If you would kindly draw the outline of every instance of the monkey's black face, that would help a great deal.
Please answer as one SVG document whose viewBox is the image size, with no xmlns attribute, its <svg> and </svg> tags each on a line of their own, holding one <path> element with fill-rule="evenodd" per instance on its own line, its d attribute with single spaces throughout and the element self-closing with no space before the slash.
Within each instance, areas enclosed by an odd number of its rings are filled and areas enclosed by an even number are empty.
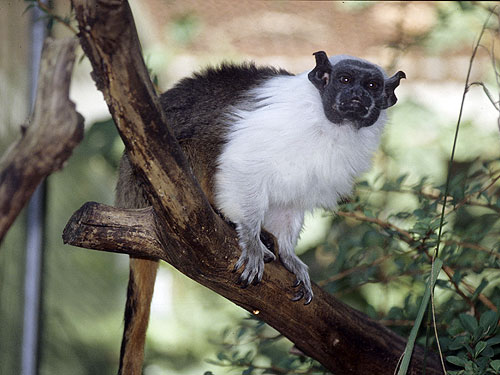
<svg viewBox="0 0 500 375">
<path fill-rule="evenodd" d="M 393 77 L 386 79 L 380 69 L 369 63 L 352 59 L 343 59 L 332 67 L 324 52 L 315 53 L 317 65 L 315 69 L 309 73 L 309 80 L 319 89 L 326 117 L 335 124 L 342 124 L 347 122 L 353 124 L 358 128 L 371 126 L 377 121 L 382 110 L 394 105 L 397 100 L 393 91 L 399 84 L 400 79 L 405 77 L 404 72 L 399 72 Z"/>
<path fill-rule="evenodd" d="M 372 66 L 356 60 L 343 60 L 334 66 L 329 78 L 325 77 L 329 81 L 325 87 L 322 97 L 325 113 L 328 119 L 335 123 L 341 123 L 346 120 L 355 124 L 359 128 L 369 126 L 376 122 L 380 114 L 384 90 L 384 78 L 381 72 Z"/>
</svg>

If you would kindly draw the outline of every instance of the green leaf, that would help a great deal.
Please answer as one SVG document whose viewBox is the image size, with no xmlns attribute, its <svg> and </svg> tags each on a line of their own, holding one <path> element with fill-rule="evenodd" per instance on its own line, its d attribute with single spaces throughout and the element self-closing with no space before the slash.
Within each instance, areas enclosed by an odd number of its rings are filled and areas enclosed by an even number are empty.
<svg viewBox="0 0 500 375">
<path fill-rule="evenodd" d="M 498 321 L 498 313 L 491 310 L 488 310 L 482 314 L 479 321 L 479 325 L 484 329 L 485 333 L 493 332 L 496 328 Z"/>
<path fill-rule="evenodd" d="M 496 336 L 492 338 L 491 338 L 486 341 L 489 346 L 493 346 L 499 344 L 500 344 L 500 336 Z"/>
<path fill-rule="evenodd" d="M 399 219 L 407 219 L 413 216 L 412 215 L 410 212 L 399 212 L 395 214 L 395 217 Z"/>
<path fill-rule="evenodd" d="M 466 345 L 465 343 L 467 338 L 465 337 L 467 336 L 459 336 L 450 343 L 449 348 L 451 350 L 457 350 L 461 348 Z"/>
<path fill-rule="evenodd" d="M 490 358 L 494 356 L 496 354 L 491 346 L 487 346 L 482 352 L 481 354 L 482 356 Z"/>
<path fill-rule="evenodd" d="M 478 368 L 479 371 L 476 371 L 477 374 L 483 374 L 485 373 L 487 368 L 489 365 L 490 359 L 486 357 L 482 356 L 476 360 L 475 363 Z"/>
<path fill-rule="evenodd" d="M 245 361 L 250 362 L 254 359 L 253 358 L 254 355 L 252 350 L 250 350 L 245 354 L 244 359 Z"/>
<path fill-rule="evenodd" d="M 449 335 L 452 336 L 458 336 L 457 341 L 461 336 L 465 340 L 466 337 L 463 334 L 464 331 L 462 326 L 458 318 L 454 318 L 451 322 L 447 330 Z"/>
<path fill-rule="evenodd" d="M 466 274 L 459 270 L 457 272 L 456 271 L 452 277 L 452 282 L 458 284 L 465 275 Z"/>
<path fill-rule="evenodd" d="M 414 215 L 420 219 L 425 218 L 427 216 L 427 212 L 424 210 L 419 208 L 419 209 L 414 210 L 413 213 Z"/>
<path fill-rule="evenodd" d="M 477 342 L 485 336 L 484 328 L 478 325 L 474 331 L 473 336 L 473 342 Z"/>
<path fill-rule="evenodd" d="M 398 186 L 399 187 L 404 181 L 408 176 L 408 174 L 405 174 L 401 175 L 401 176 L 397 178 L 396 183 Z"/>
<path fill-rule="evenodd" d="M 205 362 L 213 365 L 219 366 L 223 363 L 210 359 L 205 359 Z"/>
<path fill-rule="evenodd" d="M 460 314 L 459 317 L 461 323 L 463 328 L 467 331 L 469 331 L 472 335 L 478 326 L 478 324 L 476 320 L 473 316 L 466 314 Z"/>
<path fill-rule="evenodd" d="M 376 217 L 373 212 L 369 209 L 364 209 L 363 212 L 365 216 L 370 218 L 374 218 Z"/>
<path fill-rule="evenodd" d="M 246 333 L 247 329 L 246 327 L 241 327 L 238 332 L 237 334 L 237 338 L 239 339 Z"/>
<path fill-rule="evenodd" d="M 217 354 L 217 358 L 221 361 L 227 360 L 228 358 L 226 354 L 222 352 L 220 352 Z"/>
<path fill-rule="evenodd" d="M 449 362 L 457 366 L 464 367 L 465 367 L 466 362 L 467 361 L 462 358 L 457 356 L 447 356 L 446 359 Z"/>
<path fill-rule="evenodd" d="M 475 349 L 475 357 L 478 357 L 481 352 L 487 347 L 487 343 L 484 341 L 480 341 L 476 344 Z"/>
<path fill-rule="evenodd" d="M 494 369 L 493 370 L 497 372 L 497 373 L 500 372 L 500 360 L 494 360 L 490 362 L 490 367 Z"/>
<path fill-rule="evenodd" d="M 488 284 L 489 283 L 487 279 L 483 278 L 479 286 L 478 286 L 474 292 L 474 293 L 471 298 L 473 300 L 475 300 L 478 296 Z"/>
</svg>

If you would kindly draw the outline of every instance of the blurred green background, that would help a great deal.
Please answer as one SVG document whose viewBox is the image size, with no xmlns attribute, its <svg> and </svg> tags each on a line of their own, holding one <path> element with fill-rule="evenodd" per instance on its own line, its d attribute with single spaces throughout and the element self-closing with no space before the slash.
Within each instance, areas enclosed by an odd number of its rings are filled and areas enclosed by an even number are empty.
<svg viewBox="0 0 500 375">
<path fill-rule="evenodd" d="M 312 52 L 325 49 L 328 54 L 351 54 L 366 58 L 386 68 L 389 74 L 403 69 L 408 77 L 397 90 L 399 103 L 390 110 L 390 120 L 372 170 L 364 176 L 351 201 L 340 210 L 360 213 L 408 229 L 419 242 L 428 235 L 428 242 L 435 241 L 435 220 L 440 208 L 436 198 L 442 193 L 472 47 L 494 2 L 410 2 L 218 1 L 145 0 L 131 2 L 147 63 L 161 91 L 169 88 L 179 79 L 204 66 L 227 60 L 277 65 L 295 73 L 313 68 Z M 88 200 L 112 205 L 117 166 L 123 147 L 100 94 L 89 77 L 89 62 L 83 58 L 75 68 L 71 95 L 86 120 L 86 136 L 62 170 L 48 178 L 48 204 L 43 296 L 40 374 L 112 374 L 117 370 L 128 270 L 128 257 L 62 245 L 61 232 L 72 213 Z M 316 371 L 316 366 L 288 353 L 292 345 L 272 329 L 249 318 L 243 310 L 183 276 L 166 264 L 162 264 L 158 277 L 147 344 L 145 374 L 249 373 L 262 373 L 272 365 L 276 374 L 294 370 Z M 430 268 L 424 249 L 402 241 L 400 232 L 320 211 L 308 216 L 298 251 L 311 267 L 312 278 L 336 296 L 407 336 Z M 443 251 L 455 273 L 455 283 L 467 282 L 472 287 L 462 299 L 447 278 L 442 276 L 436 292 L 438 314 L 445 343 L 462 331 L 450 331 L 460 312 L 478 317 L 490 307 L 477 299 L 480 291 L 494 306 L 500 306 L 499 283 L 498 211 L 486 206 L 497 206 L 498 184 L 483 193 L 488 204 L 452 211 L 447 218 L 449 241 Z M 0 15 L 0 155 L 19 136 L 19 125 L 28 118 L 28 56 L 30 15 L 25 2 L 1 2 Z M 457 178 L 452 185 L 463 190 L 451 193 L 455 199 L 469 197 L 474 180 L 488 184 L 500 167 L 498 113 L 479 85 L 468 92 L 455 158 Z M 0 247 L 0 374 L 20 374 L 25 232 L 25 213 L 21 214 Z M 490 55 L 494 41 L 498 42 L 498 18 L 494 14 L 473 67 L 471 80 L 484 82 L 497 100 L 499 89 Z M 67 1 L 52 1 L 56 14 L 71 15 Z M 68 35 L 67 29 L 56 23 L 51 31 L 58 37 Z M 475 251 L 462 243 L 472 242 L 493 252 Z M 499 357 L 497 346 L 493 346 L 492 361 Z M 415 223 L 425 224 L 421 232 Z"/>
</svg>

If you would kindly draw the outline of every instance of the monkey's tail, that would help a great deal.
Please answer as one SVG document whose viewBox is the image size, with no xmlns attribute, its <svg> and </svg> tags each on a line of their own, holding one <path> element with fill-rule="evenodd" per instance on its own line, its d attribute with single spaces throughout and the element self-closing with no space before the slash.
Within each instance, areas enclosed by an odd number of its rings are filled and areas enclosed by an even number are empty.
<svg viewBox="0 0 500 375">
<path fill-rule="evenodd" d="M 130 272 L 124 321 L 124 330 L 121 347 L 118 375 L 142 375 L 145 339 L 150 313 L 150 307 L 158 265 L 158 261 L 140 258 L 130 257 Z M 124 153 L 120 163 L 118 180 L 115 201 L 117 207 L 126 208 L 141 208 L 149 205 L 143 189 L 135 176 L 128 158 Z"/>
<path fill-rule="evenodd" d="M 138 375 L 142 374 L 142 370 L 144 354 L 144 349 L 146 333 L 149 320 L 150 308 L 158 265 L 158 261 L 130 257 L 130 272 L 125 313 L 124 331 L 122 341 L 120 353 L 120 361 L 118 375 Z"/>
</svg>

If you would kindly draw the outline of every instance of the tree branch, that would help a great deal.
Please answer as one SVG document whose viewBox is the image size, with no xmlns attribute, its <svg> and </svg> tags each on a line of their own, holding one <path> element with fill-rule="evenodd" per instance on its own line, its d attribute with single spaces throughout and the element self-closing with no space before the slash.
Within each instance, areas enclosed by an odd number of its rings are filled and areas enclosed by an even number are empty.
<svg viewBox="0 0 500 375">
<path fill-rule="evenodd" d="M 238 275 L 231 272 L 240 252 L 235 233 L 212 209 L 192 174 L 164 115 L 143 61 L 137 35 L 129 6 L 126 1 L 73 0 L 80 31 L 80 41 L 93 66 L 93 77 L 104 96 L 127 150 L 130 160 L 143 180 L 153 208 L 139 211 L 119 210 L 92 203 L 83 207 L 72 217 L 64 233 L 64 240 L 68 243 L 91 248 L 159 258 L 171 264 L 186 275 L 253 313 L 285 335 L 304 353 L 316 359 L 333 372 L 340 374 L 359 374 L 363 373 L 392 374 L 405 347 L 405 340 L 376 322 L 332 297 L 317 286 L 313 285 L 315 297 L 310 305 L 292 302 L 294 277 L 277 261 L 266 265 L 262 283 L 242 289 L 236 285 Z M 423 363 L 423 352 L 420 348 L 415 351 L 410 374 L 420 373 Z M 440 366 L 431 354 L 428 358 L 427 374 L 438 374 Z M 143 240 L 148 246 L 140 246 Z"/>
<path fill-rule="evenodd" d="M 64 243 L 70 243 L 75 246 L 91 249 L 128 254 L 138 256 L 156 258 L 162 258 L 164 251 L 161 245 L 161 241 L 155 231 L 156 225 L 152 207 L 141 209 L 119 209 L 89 201 L 71 217 L 63 233 Z"/>
<path fill-rule="evenodd" d="M 0 242 L 15 219 L 42 180 L 51 173 L 61 168 L 83 136 L 83 117 L 76 112 L 74 103 L 69 99 L 69 89 L 77 42 L 76 38 L 59 40 L 46 39 L 44 46 L 41 63 L 34 114 L 30 125 L 22 127 L 23 131 L 21 139 L 12 145 L 0 161 Z"/>
</svg>

